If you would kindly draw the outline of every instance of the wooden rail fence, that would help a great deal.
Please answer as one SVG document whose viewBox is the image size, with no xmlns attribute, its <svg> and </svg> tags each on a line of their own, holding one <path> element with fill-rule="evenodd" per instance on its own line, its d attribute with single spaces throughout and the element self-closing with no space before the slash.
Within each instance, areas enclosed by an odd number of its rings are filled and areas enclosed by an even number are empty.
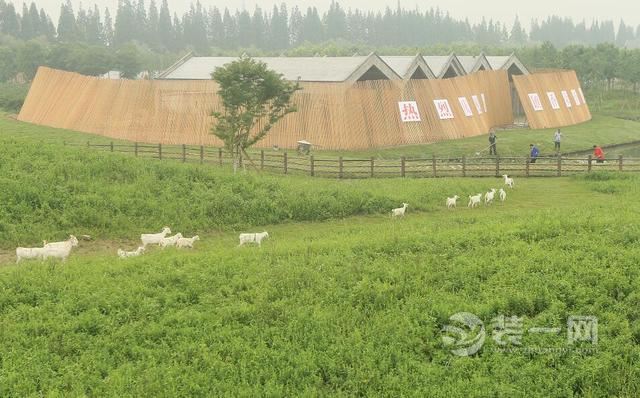
<svg viewBox="0 0 640 398">
<path fill-rule="evenodd" d="M 274 173 L 341 179 L 400 177 L 415 178 L 462 177 L 499 177 L 504 174 L 522 177 L 541 177 L 562 176 L 599 171 L 640 172 L 640 158 L 627 158 L 622 156 L 599 163 L 590 156 L 574 156 L 540 157 L 532 164 L 527 157 L 440 157 L 434 156 L 422 158 L 379 159 L 373 158 L 359 159 L 339 157 L 335 158 L 323 158 L 316 155 L 301 155 L 296 152 L 262 150 L 249 153 L 251 160 L 245 159 L 245 166 L 249 168 L 255 167 L 262 171 Z M 63 142 L 67 146 L 82 147 L 116 153 L 125 153 L 140 157 L 223 166 L 232 166 L 232 159 L 222 148 L 190 145 L 174 145 L 130 143 L 93 143 Z"/>
</svg>

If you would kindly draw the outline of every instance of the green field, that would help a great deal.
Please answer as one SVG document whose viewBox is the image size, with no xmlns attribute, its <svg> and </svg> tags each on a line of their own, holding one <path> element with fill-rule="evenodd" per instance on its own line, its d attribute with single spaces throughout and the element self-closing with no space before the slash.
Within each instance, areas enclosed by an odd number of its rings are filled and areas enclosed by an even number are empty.
<svg viewBox="0 0 640 398">
<path fill-rule="evenodd" d="M 444 198 L 457 194 L 463 197 L 502 185 L 500 179 L 403 179 L 342 181 L 229 173 L 212 167 L 153 161 L 68 147 L 39 139 L 75 133 L 37 127 L 0 119 L 0 326 L 0 396 L 456 396 L 540 396 L 636 396 L 640 388 L 640 207 L 640 175 L 595 173 L 575 178 L 518 179 L 506 202 L 471 210 L 462 199 L 457 210 L 444 209 Z M 461 312 L 473 313 L 484 322 L 487 334 L 483 349 L 467 358 L 453 355 L 442 340 L 451 315 Z M 159 230 L 166 224 L 186 235 L 199 234 L 202 238 L 193 251 L 153 250 L 138 259 L 118 260 L 116 248 L 135 248 L 139 233 Z M 92 235 L 92 241 L 83 241 L 66 264 L 34 261 L 14 266 L 14 247 L 64 238 L 68 233 Z M 572 316 L 595 316 L 598 320 L 598 342 L 567 343 L 567 319 Z M 521 317 L 523 332 L 521 344 L 497 345 L 491 320 L 501 315 Z M 270 231 L 262 247 L 237 247 L 237 232 Z M 411 204 L 405 219 L 390 219 L 389 210 L 404 201 Z M 534 327 L 561 328 L 559 334 L 528 333 Z"/>
</svg>

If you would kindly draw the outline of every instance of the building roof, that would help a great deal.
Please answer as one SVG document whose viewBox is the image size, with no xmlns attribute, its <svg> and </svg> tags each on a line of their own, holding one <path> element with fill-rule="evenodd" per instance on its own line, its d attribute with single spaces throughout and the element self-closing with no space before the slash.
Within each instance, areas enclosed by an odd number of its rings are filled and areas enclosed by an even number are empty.
<svg viewBox="0 0 640 398">
<path fill-rule="evenodd" d="M 503 56 L 485 57 L 483 53 L 478 56 L 457 56 L 453 54 L 446 56 L 423 56 L 419 54 L 412 56 L 379 56 L 374 53 L 367 56 L 335 57 L 257 57 L 253 59 L 266 63 L 269 68 L 283 75 L 285 79 L 315 82 L 339 82 L 378 79 L 396 80 L 401 79 L 409 80 L 417 76 L 431 79 L 465 75 L 483 69 L 506 69 L 515 64 L 525 73 L 529 73 L 515 56 Z M 237 57 L 198 57 L 188 54 L 158 76 L 159 79 L 187 80 L 208 80 L 215 69 L 237 59 Z"/>
</svg>

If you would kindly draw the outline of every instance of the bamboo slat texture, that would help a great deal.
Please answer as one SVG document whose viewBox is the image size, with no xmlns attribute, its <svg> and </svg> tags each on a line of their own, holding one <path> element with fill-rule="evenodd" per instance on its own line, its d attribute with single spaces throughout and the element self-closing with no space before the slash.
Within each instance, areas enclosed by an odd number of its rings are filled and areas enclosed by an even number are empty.
<svg viewBox="0 0 640 398">
<path fill-rule="evenodd" d="M 522 104 L 530 126 L 535 129 L 560 127 L 582 123 L 591 119 L 591 114 L 588 105 L 585 101 L 580 84 L 575 71 L 567 71 L 563 70 L 525 75 L 513 76 L 515 86 Z M 528 94 L 537 94 L 541 102 L 539 110 L 535 109 Z M 552 104 L 549 93 L 553 93 L 557 100 L 556 110 Z"/>
<path fill-rule="evenodd" d="M 353 83 L 301 83 L 302 89 L 293 97 L 298 111 L 284 117 L 258 146 L 267 147 L 295 148 L 298 140 L 305 139 L 325 149 L 368 149 L 413 144 L 421 144 L 485 134 L 493 127 L 512 123 L 511 93 L 506 71 L 483 71 L 466 76 L 443 80 L 371 81 Z M 216 93 L 218 89 L 214 81 L 181 81 L 159 80 L 148 81 L 108 80 L 42 67 L 38 71 L 19 116 L 21 121 L 97 134 L 113 138 L 148 143 L 220 146 L 221 142 L 209 132 L 214 122 L 211 111 L 221 109 Z M 402 122 L 398 101 L 416 101 L 421 117 L 420 122 Z M 447 99 L 454 114 L 454 119 L 440 120 L 433 101 Z M 554 87 L 565 80 L 564 75 L 552 76 L 524 81 L 520 84 L 549 84 Z M 474 113 L 470 116 L 465 116 L 458 97 L 465 97 Z M 476 108 L 471 96 L 476 96 L 481 102 L 480 110 Z M 572 82 L 574 87 L 578 88 L 574 73 Z M 583 121 L 583 116 L 571 120 Z"/>
</svg>

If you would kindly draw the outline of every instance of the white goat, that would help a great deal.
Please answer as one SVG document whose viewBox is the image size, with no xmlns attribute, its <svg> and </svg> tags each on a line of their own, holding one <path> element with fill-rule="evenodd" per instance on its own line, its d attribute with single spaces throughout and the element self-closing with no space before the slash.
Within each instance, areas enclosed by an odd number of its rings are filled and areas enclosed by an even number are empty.
<svg viewBox="0 0 640 398">
<path fill-rule="evenodd" d="M 138 256 L 144 253 L 145 249 L 143 246 L 139 246 L 135 251 L 123 251 L 122 249 L 118 249 L 117 253 L 120 258 L 122 258 L 133 257 Z"/>
<path fill-rule="evenodd" d="M 500 201 L 504 202 L 507 196 L 506 191 L 503 190 L 505 189 L 500 188 L 499 193 Z"/>
<path fill-rule="evenodd" d="M 469 196 L 469 200 L 468 207 L 469 207 L 473 208 L 478 206 L 481 203 L 482 193 L 472 196 Z"/>
<path fill-rule="evenodd" d="M 496 191 L 496 189 L 492 189 L 486 193 L 485 194 L 484 198 L 485 202 L 485 205 L 488 205 L 492 203 L 494 199 Z"/>
<path fill-rule="evenodd" d="M 45 247 L 39 248 L 31 248 L 17 247 L 16 250 L 16 255 L 17 257 L 16 264 L 20 262 L 21 260 L 26 259 L 42 259 L 44 253 Z"/>
<path fill-rule="evenodd" d="M 245 244 L 246 243 L 257 243 L 260 247 L 261 245 L 261 241 L 265 238 L 269 237 L 269 234 L 265 231 L 266 232 L 258 233 L 241 233 L 239 236 L 239 242 L 240 240 L 239 246 L 241 246 Z"/>
<path fill-rule="evenodd" d="M 455 197 L 447 198 L 446 203 L 447 208 L 456 208 L 457 204 L 457 200 L 459 199 L 458 195 L 453 196 Z"/>
<path fill-rule="evenodd" d="M 141 234 L 141 239 L 143 246 L 144 247 L 145 247 L 150 244 L 160 244 L 163 238 L 164 239 L 166 235 L 171 234 L 171 232 L 170 228 L 165 226 L 162 231 L 162 232 L 154 234 Z"/>
<path fill-rule="evenodd" d="M 513 189 L 514 187 L 514 182 L 513 178 L 508 177 L 508 175 L 503 175 L 505 182 L 503 183 Z"/>
<path fill-rule="evenodd" d="M 392 209 L 391 216 L 392 214 L 392 217 L 404 216 L 408 205 L 407 203 L 403 203 L 403 207 L 399 208 Z"/>
<path fill-rule="evenodd" d="M 189 248 L 193 248 L 193 246 L 194 242 L 200 240 L 199 236 L 197 235 L 196 235 L 191 238 L 185 238 L 183 237 L 177 240 L 176 245 L 179 248 L 184 248 L 188 247 Z"/>
<path fill-rule="evenodd" d="M 163 248 L 170 246 L 175 246 L 177 241 L 181 238 L 183 237 L 181 233 L 178 233 L 174 235 L 173 236 L 164 238 L 160 241 L 159 245 Z"/>
<path fill-rule="evenodd" d="M 43 254 L 42 258 L 46 259 L 50 257 L 56 258 L 60 258 L 64 263 L 70 254 L 72 248 L 78 245 L 78 240 L 72 235 L 67 241 L 61 242 L 50 243 L 44 246 Z"/>
</svg>

